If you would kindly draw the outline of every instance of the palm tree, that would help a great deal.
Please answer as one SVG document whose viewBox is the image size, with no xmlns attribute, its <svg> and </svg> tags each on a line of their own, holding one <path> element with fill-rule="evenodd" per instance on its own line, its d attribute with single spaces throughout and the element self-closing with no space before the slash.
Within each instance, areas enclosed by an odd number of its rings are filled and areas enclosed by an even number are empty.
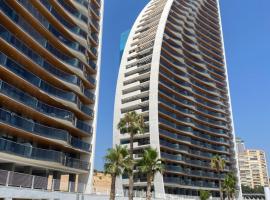
<svg viewBox="0 0 270 200">
<path fill-rule="evenodd" d="M 210 192 L 205 190 L 200 190 L 200 200 L 208 200 L 210 197 Z"/>
<path fill-rule="evenodd" d="M 218 155 L 214 155 L 216 156 L 212 157 L 211 162 L 211 168 L 217 171 L 219 180 L 219 187 L 220 195 L 220 199 L 223 200 L 223 194 L 221 181 L 222 181 L 221 177 L 221 173 L 224 169 L 225 168 L 225 164 L 226 164 L 224 159 Z"/>
<path fill-rule="evenodd" d="M 115 189 L 116 177 L 122 174 L 124 169 L 125 169 L 126 165 L 128 165 L 130 161 L 129 153 L 127 148 L 119 145 L 116 145 L 116 147 L 112 149 L 108 149 L 105 158 L 105 162 L 104 166 L 105 172 L 106 174 L 110 174 L 112 178 L 110 196 L 110 200 L 115 200 Z"/>
<path fill-rule="evenodd" d="M 226 175 L 223 183 L 223 189 L 225 192 L 229 200 L 233 199 L 233 197 L 236 191 L 236 188 L 237 180 L 234 174 L 232 173 L 230 173 Z"/>
<path fill-rule="evenodd" d="M 133 145 L 134 137 L 136 134 L 140 134 L 144 133 L 144 130 L 145 126 L 143 116 L 138 114 L 134 111 L 133 111 L 125 114 L 118 124 L 118 129 L 119 129 L 121 133 L 128 133 L 130 136 L 130 159 L 133 160 Z M 129 190 L 128 192 L 129 200 L 133 200 L 133 174 L 134 164 L 131 164 L 128 175 L 129 175 Z"/>
<path fill-rule="evenodd" d="M 164 167 L 162 163 L 161 159 L 158 158 L 158 154 L 157 150 L 152 148 L 147 148 L 149 149 L 144 150 L 143 156 L 141 160 L 139 160 L 138 165 L 140 172 L 146 174 L 147 178 L 147 183 L 146 200 L 150 200 L 152 195 L 151 190 L 152 181 L 154 181 L 155 174 L 159 172 L 162 173 L 163 173 Z"/>
</svg>

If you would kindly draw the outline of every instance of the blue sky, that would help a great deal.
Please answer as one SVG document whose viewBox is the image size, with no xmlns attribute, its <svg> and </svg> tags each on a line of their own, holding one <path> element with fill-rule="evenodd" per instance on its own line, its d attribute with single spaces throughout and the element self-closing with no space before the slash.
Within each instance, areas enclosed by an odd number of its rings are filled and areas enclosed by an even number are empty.
<svg viewBox="0 0 270 200">
<path fill-rule="evenodd" d="M 270 14 L 269 10 L 270 4 L 270 0 L 220 0 L 224 36 L 228 69 L 235 126 L 236 134 L 244 139 L 247 147 L 263 149 L 268 153 L 270 152 L 270 133 L 269 129 L 270 121 L 270 25 Z M 103 41 L 101 75 L 98 121 L 95 169 L 103 169 L 103 158 L 107 148 L 112 147 L 112 129 L 113 115 L 114 97 L 119 65 L 119 46 L 121 33 L 130 28 L 141 10 L 146 4 L 148 0 L 105 0 L 105 11 L 103 33 Z"/>
</svg>

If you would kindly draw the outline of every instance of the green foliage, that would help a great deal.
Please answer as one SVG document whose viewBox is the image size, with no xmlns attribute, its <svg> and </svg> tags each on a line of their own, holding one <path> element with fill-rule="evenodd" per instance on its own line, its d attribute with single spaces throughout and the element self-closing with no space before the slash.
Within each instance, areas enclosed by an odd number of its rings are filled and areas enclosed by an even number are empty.
<svg viewBox="0 0 270 200">
<path fill-rule="evenodd" d="M 158 172 L 162 173 L 164 171 L 164 167 L 162 163 L 161 159 L 158 159 L 158 153 L 156 149 L 150 148 L 146 148 L 148 149 L 144 150 L 143 156 L 141 160 L 139 160 L 138 164 L 139 170 L 143 173 L 148 174 L 152 177 L 153 176 Z"/>
<path fill-rule="evenodd" d="M 247 194 L 264 194 L 264 187 L 262 186 L 256 186 L 254 189 L 248 186 L 244 185 L 241 186 L 242 190 L 242 193 Z"/>
<path fill-rule="evenodd" d="M 230 173 L 226 175 L 223 183 L 223 189 L 225 192 L 228 198 L 228 199 L 233 198 L 234 194 L 235 195 L 237 183 L 237 179 L 233 173 Z"/>
<path fill-rule="evenodd" d="M 211 162 L 211 168 L 214 169 L 219 172 L 223 171 L 225 167 L 225 160 L 221 157 L 217 155 L 216 155 L 212 157 Z"/>
<path fill-rule="evenodd" d="M 130 160 L 129 153 L 126 147 L 123 147 L 119 145 L 116 145 L 116 147 L 112 149 L 108 149 L 105 158 L 105 162 L 104 167 L 105 173 L 118 176 L 122 174 L 124 170 L 129 164 L 131 162 Z"/>
<path fill-rule="evenodd" d="M 220 174 L 224 169 L 226 165 L 226 163 L 224 159 L 218 155 L 216 155 L 212 157 L 211 162 L 211 168 L 217 171 L 219 180 L 219 185 L 220 199 L 223 200 L 223 193 L 221 184 L 222 180 L 221 179 Z"/>
<path fill-rule="evenodd" d="M 206 200 L 210 198 L 210 192 L 205 190 L 200 190 L 200 200 Z"/>
<path fill-rule="evenodd" d="M 134 111 L 133 111 L 125 114 L 123 118 L 121 118 L 119 123 L 118 124 L 118 129 L 119 129 L 121 133 L 128 133 L 134 135 L 140 133 L 144 133 L 145 124 L 144 121 L 143 116 L 138 114 Z"/>
</svg>

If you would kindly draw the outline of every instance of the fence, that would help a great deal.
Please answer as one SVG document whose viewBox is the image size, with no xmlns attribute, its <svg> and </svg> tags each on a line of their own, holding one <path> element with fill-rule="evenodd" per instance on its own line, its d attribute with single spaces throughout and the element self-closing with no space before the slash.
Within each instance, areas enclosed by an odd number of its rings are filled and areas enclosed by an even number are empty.
<svg viewBox="0 0 270 200">
<path fill-rule="evenodd" d="M 68 182 L 62 181 L 59 179 L 53 179 L 49 177 L 33 176 L 35 175 L 24 174 L 10 171 L 0 170 L 0 185 L 17 187 L 33 189 L 37 189 L 51 191 L 72 192 L 83 193 L 85 188 L 85 184 L 81 183 L 73 182 Z"/>
</svg>

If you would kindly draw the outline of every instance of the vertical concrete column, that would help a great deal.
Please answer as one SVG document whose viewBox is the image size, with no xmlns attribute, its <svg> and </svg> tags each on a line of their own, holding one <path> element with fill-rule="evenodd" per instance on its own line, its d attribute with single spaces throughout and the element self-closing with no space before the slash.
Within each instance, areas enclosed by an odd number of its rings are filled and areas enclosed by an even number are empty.
<svg viewBox="0 0 270 200">
<path fill-rule="evenodd" d="M 270 188 L 268 187 L 264 187 L 265 199 L 266 200 L 270 200 Z"/>
</svg>

